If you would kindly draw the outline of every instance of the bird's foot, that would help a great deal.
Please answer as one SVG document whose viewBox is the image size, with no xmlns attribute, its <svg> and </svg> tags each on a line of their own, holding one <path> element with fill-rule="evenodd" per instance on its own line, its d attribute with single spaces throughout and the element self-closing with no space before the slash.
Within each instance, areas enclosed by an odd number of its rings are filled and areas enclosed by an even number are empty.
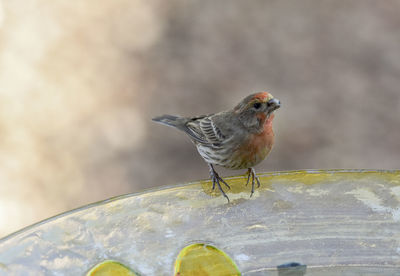
<svg viewBox="0 0 400 276">
<path fill-rule="evenodd" d="M 250 178 L 251 176 L 252 180 L 252 186 L 251 193 L 250 197 L 252 197 L 254 190 L 255 182 L 257 182 L 257 188 L 261 187 L 260 186 L 260 180 L 258 176 L 256 174 L 254 168 L 249 168 L 248 171 L 248 176 L 246 186 L 249 184 Z"/>
<path fill-rule="evenodd" d="M 218 174 L 215 170 L 212 164 L 209 164 L 210 172 L 210 176 L 213 184 L 212 189 L 213 190 L 215 189 L 215 185 L 216 183 L 218 187 L 223 196 L 228 200 L 228 204 L 230 202 L 229 198 L 226 194 L 222 188 L 220 183 L 222 182 L 229 190 L 230 188 L 230 187 Z"/>
</svg>

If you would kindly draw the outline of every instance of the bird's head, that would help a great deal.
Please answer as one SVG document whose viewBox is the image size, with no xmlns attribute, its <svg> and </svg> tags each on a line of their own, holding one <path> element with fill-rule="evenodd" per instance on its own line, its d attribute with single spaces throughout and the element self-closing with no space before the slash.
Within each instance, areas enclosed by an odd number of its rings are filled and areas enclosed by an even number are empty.
<svg viewBox="0 0 400 276">
<path fill-rule="evenodd" d="M 266 92 L 261 92 L 252 94 L 243 99 L 234 109 L 234 112 L 245 127 L 249 129 L 257 132 L 261 131 L 266 123 L 271 123 L 274 116 L 273 112 L 280 107 L 280 101 L 274 98 L 270 93 Z"/>
</svg>

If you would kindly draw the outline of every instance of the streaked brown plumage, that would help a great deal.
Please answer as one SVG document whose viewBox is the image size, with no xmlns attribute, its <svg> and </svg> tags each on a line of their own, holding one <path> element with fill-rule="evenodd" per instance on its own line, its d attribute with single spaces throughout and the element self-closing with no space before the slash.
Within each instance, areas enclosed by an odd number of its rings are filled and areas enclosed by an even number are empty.
<svg viewBox="0 0 400 276">
<path fill-rule="evenodd" d="M 244 99 L 233 109 L 209 115 L 193 117 L 181 117 L 169 115 L 165 115 L 158 117 L 152 119 L 162 124 L 174 127 L 186 133 L 196 146 L 198 151 L 203 158 L 209 165 L 211 178 L 213 182 L 213 188 L 217 185 L 223 196 L 230 200 L 221 186 L 221 182 L 229 188 L 229 186 L 218 174 L 215 170 L 213 165 L 219 165 L 231 169 L 248 169 L 248 177 L 247 184 L 252 176 L 252 183 L 251 196 L 254 192 L 255 181 L 260 186 L 259 180 L 255 173 L 253 167 L 262 161 L 269 154 L 274 142 L 274 134 L 272 128 L 272 122 L 274 118 L 273 112 L 280 107 L 280 102 L 267 92 L 259 92 L 248 96 Z"/>
</svg>

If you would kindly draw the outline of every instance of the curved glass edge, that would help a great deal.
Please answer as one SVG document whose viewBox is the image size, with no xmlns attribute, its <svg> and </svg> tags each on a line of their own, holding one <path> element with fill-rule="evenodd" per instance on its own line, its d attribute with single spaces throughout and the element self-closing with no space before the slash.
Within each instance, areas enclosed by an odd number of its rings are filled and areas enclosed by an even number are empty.
<svg viewBox="0 0 400 276">
<path fill-rule="evenodd" d="M 95 202 L 69 210 L 42 220 L 38 222 L 22 228 L 4 237 L 0 238 L 0 243 L 5 242 L 24 232 L 36 227 L 54 220 L 62 218 L 73 213 L 78 212 L 94 207 L 103 205 L 112 202 L 119 200 L 151 193 L 169 189 L 174 188 L 178 188 L 195 185 L 201 185 L 201 183 L 207 181 L 211 181 L 208 179 L 199 180 L 180 184 L 168 185 L 163 185 L 156 187 L 142 190 L 144 191 L 125 194 L 113 197 Z M 282 175 L 305 174 L 321 174 L 344 173 L 379 173 L 400 174 L 400 169 L 390 170 L 366 169 L 307 169 L 303 170 L 295 170 L 257 173 L 258 176 L 273 176 Z M 243 175 L 237 175 L 233 176 L 229 176 L 223 178 L 228 180 L 243 178 Z"/>
</svg>

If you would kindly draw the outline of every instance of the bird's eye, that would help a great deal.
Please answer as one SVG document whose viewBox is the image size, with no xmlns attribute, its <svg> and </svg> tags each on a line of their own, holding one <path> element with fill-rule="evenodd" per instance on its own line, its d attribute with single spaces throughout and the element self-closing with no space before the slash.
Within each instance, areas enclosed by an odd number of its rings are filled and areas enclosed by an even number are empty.
<svg viewBox="0 0 400 276">
<path fill-rule="evenodd" d="M 256 103 L 255 102 L 253 106 L 255 109 L 259 109 L 261 107 L 261 103 L 257 102 Z"/>
</svg>

